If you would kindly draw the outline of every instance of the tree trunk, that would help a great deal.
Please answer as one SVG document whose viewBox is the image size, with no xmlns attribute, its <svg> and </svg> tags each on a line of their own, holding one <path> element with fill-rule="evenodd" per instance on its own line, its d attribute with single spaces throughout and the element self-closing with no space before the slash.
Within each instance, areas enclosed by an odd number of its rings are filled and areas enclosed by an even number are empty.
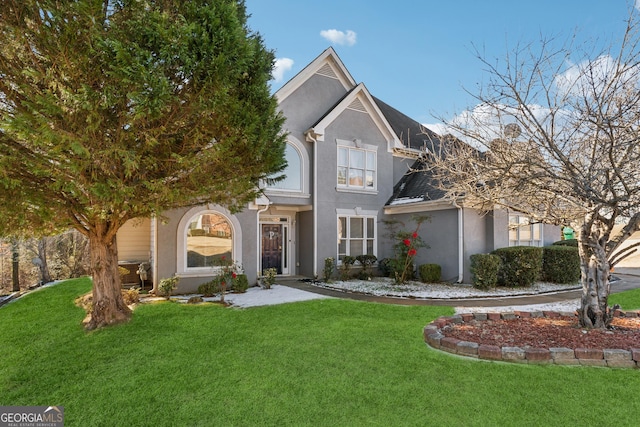
<svg viewBox="0 0 640 427">
<path fill-rule="evenodd" d="M 93 279 L 93 306 L 90 316 L 85 321 L 86 329 L 90 330 L 130 320 L 131 311 L 125 303 L 121 291 L 121 282 L 118 270 L 118 264 L 117 249 L 115 232 L 111 238 L 106 231 L 102 231 L 102 227 L 97 226 L 98 233 L 90 232 L 89 239 L 91 266 L 91 271 Z"/>
<path fill-rule="evenodd" d="M 37 246 L 38 252 L 38 256 L 40 260 L 40 264 L 38 265 L 40 272 L 42 284 L 48 283 L 52 281 L 49 269 L 48 270 L 47 254 L 47 250 L 46 250 L 48 239 L 44 237 L 38 241 Z"/>
<path fill-rule="evenodd" d="M 614 313 L 608 306 L 608 298 L 610 290 L 609 274 L 610 270 L 605 248 L 602 242 L 607 240 L 602 238 L 601 231 L 592 225 L 596 230 L 589 229 L 589 224 L 582 227 L 579 239 L 579 251 L 581 263 L 581 277 L 582 291 L 581 304 L 578 310 L 580 325 L 585 328 L 607 328 L 611 322 Z"/>
<path fill-rule="evenodd" d="M 12 292 L 20 292 L 19 273 L 19 253 L 17 241 L 13 240 L 12 243 Z"/>
</svg>

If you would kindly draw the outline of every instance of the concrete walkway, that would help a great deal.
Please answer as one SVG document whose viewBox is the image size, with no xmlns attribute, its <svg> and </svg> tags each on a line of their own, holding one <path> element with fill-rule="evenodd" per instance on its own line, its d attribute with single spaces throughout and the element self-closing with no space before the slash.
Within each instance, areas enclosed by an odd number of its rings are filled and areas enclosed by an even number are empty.
<svg viewBox="0 0 640 427">
<path fill-rule="evenodd" d="M 403 305 L 427 305 L 469 307 L 487 307 L 518 306 L 540 304 L 551 304 L 580 298 L 582 290 L 578 289 L 533 295 L 525 295 L 473 298 L 430 299 L 420 299 L 376 296 L 364 294 L 337 291 L 316 286 L 304 281 L 304 278 L 279 278 L 278 284 L 301 290 L 331 297 L 351 299 L 364 301 Z M 621 279 L 611 283 L 611 293 L 616 293 L 632 289 L 640 288 L 640 269 L 621 269 L 615 271 L 614 276 Z"/>
</svg>

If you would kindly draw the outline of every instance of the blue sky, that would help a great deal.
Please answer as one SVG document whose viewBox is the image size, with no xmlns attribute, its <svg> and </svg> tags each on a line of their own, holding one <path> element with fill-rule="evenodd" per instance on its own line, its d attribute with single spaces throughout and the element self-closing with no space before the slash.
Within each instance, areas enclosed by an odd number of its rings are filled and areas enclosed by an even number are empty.
<svg viewBox="0 0 640 427">
<path fill-rule="evenodd" d="M 434 116 L 452 117 L 465 109 L 473 107 L 473 100 L 464 90 L 475 92 L 484 75 L 482 65 L 472 52 L 474 45 L 484 50 L 488 58 L 500 58 L 518 42 L 537 42 L 543 36 L 566 38 L 576 32 L 581 39 L 608 40 L 622 33 L 632 0 L 539 0 L 535 1 L 497 0 L 482 1 L 474 0 L 396 0 L 387 2 L 367 0 L 246 0 L 250 28 L 262 35 L 268 48 L 275 51 L 278 67 L 271 85 L 274 92 L 329 46 L 333 46 L 356 82 L 363 82 L 371 93 L 419 122 L 435 123 Z M 640 0 L 634 0 L 639 8 Z"/>
</svg>

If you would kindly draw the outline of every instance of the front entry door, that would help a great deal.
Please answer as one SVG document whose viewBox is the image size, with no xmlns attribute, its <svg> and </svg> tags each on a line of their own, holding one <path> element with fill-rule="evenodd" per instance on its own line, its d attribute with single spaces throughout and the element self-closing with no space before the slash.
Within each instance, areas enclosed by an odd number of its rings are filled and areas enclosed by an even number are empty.
<svg viewBox="0 0 640 427">
<path fill-rule="evenodd" d="M 277 270 L 277 274 L 282 274 L 283 237 L 283 224 L 262 224 L 262 269 L 263 271 L 269 268 L 274 268 Z"/>
</svg>

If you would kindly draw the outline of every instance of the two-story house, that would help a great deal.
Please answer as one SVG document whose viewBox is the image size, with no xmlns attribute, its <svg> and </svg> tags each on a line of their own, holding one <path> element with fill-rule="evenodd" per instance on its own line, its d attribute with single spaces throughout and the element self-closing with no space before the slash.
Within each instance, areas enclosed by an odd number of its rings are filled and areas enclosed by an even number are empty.
<svg viewBox="0 0 640 427">
<path fill-rule="evenodd" d="M 392 242 L 388 240 L 385 219 L 402 220 L 410 230 L 412 214 L 428 214 L 432 220 L 423 224 L 419 234 L 431 246 L 418 252 L 416 263 L 436 263 L 442 266 L 442 279 L 450 281 L 469 281 L 469 256 L 512 244 L 542 244 L 558 238 L 538 224 L 531 225 L 505 212 L 483 214 L 442 197 L 442 193 L 432 186 L 426 173 L 407 173 L 426 141 L 438 141 L 438 136 L 426 130 L 418 123 L 371 95 L 364 84 L 356 82 L 332 48 L 328 48 L 319 56 L 276 92 L 288 136 L 285 153 L 287 161 L 286 179 L 265 189 L 264 196 L 249 205 L 241 212 L 233 214 L 221 206 L 207 205 L 168 211 L 159 219 L 133 221 L 125 225 L 117 235 L 120 261 L 135 268 L 140 261 L 149 263 L 152 282 L 175 275 L 181 276 L 178 292 L 196 291 L 198 285 L 211 279 L 216 274 L 216 260 L 223 256 L 236 262 L 243 267 L 250 283 L 255 283 L 264 268 L 275 268 L 280 276 L 321 277 L 325 258 L 332 257 L 339 261 L 344 255 L 374 254 L 380 259 L 393 255 Z M 517 226 L 509 228 L 509 220 Z"/>
</svg>

